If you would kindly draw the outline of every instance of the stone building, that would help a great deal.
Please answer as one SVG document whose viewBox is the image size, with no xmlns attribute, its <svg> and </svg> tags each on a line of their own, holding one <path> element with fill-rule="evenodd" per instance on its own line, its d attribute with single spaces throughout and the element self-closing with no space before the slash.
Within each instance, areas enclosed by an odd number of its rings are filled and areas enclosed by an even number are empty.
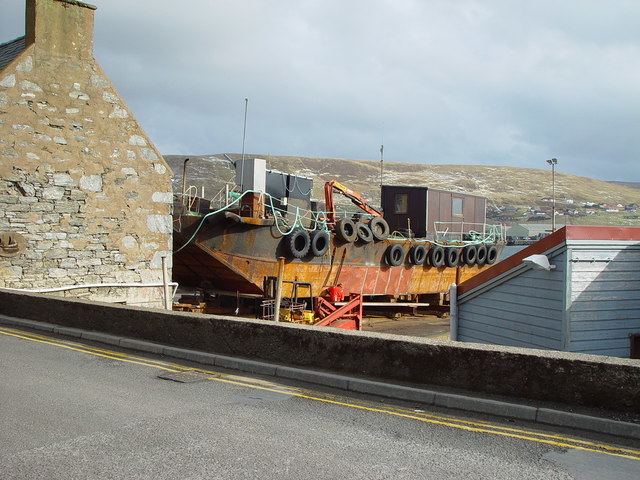
<svg viewBox="0 0 640 480">
<path fill-rule="evenodd" d="M 162 289 L 157 286 L 162 279 L 161 256 L 170 256 L 172 245 L 172 209 L 171 171 L 93 56 L 93 28 L 95 7 L 75 0 L 26 0 L 25 36 L 0 45 L 0 288 L 39 289 L 58 287 L 66 295 L 152 306 L 162 306 Z M 117 287 L 77 288 L 99 283 Z"/>
</svg>

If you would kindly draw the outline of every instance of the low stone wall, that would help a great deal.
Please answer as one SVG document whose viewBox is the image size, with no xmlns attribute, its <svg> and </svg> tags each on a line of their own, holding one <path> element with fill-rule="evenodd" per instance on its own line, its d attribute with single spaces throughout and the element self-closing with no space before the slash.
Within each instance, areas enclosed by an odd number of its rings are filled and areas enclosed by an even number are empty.
<svg viewBox="0 0 640 480">
<path fill-rule="evenodd" d="M 640 412 L 640 361 L 566 353 L 458 343 L 452 344 L 430 340 L 362 332 L 348 332 L 331 329 L 216 316 L 188 314 L 15 293 L 0 290 L 0 315 L 15 317 L 98 331 L 214 353 L 370 377 L 398 382 L 449 387 L 484 393 L 594 407 Z"/>
</svg>

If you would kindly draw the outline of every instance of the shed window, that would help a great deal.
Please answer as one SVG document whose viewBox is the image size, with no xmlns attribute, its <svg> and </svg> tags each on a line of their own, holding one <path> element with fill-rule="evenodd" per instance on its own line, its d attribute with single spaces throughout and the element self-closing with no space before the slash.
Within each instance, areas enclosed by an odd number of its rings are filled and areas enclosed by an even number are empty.
<svg viewBox="0 0 640 480">
<path fill-rule="evenodd" d="M 463 198 L 453 197 L 452 200 L 452 215 L 457 216 L 462 216 L 463 214 Z"/>
<path fill-rule="evenodd" d="M 399 214 L 404 214 L 408 213 L 408 194 L 404 194 L 396 193 L 394 199 L 394 213 Z"/>
</svg>

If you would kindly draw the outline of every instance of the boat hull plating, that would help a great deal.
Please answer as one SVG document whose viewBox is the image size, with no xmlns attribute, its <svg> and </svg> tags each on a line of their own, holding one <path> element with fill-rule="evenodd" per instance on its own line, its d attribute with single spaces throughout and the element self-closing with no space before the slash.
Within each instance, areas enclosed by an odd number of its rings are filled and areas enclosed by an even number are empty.
<svg viewBox="0 0 640 480">
<path fill-rule="evenodd" d="M 488 266 L 433 267 L 425 265 L 415 266 L 405 261 L 403 265 L 396 267 L 387 266 L 383 260 L 386 250 L 394 243 L 402 243 L 407 252 L 412 244 L 409 240 L 388 240 L 366 244 L 337 242 L 332 234 L 331 245 L 326 254 L 320 257 L 309 256 L 303 259 L 289 259 L 283 237 L 274 225 L 252 225 L 236 222 L 221 215 L 207 219 L 195 238 L 184 248 L 178 251 L 189 239 L 200 221 L 200 217 L 181 216 L 178 222 L 181 226 L 180 232 L 174 232 L 174 256 L 173 277 L 182 284 L 196 287 L 207 285 L 219 290 L 252 294 L 263 294 L 264 277 L 277 276 L 277 257 L 285 257 L 284 280 L 311 283 L 314 295 L 318 295 L 329 286 L 341 284 L 346 292 L 367 295 L 385 295 L 392 296 L 441 293 L 447 291 L 452 283 L 459 283 L 477 274 Z"/>
</svg>

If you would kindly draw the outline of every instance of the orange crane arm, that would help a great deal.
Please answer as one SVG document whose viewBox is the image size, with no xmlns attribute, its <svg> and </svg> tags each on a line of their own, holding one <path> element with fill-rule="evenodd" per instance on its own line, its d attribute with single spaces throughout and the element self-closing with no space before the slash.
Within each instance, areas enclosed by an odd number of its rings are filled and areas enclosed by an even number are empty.
<svg viewBox="0 0 640 480">
<path fill-rule="evenodd" d="M 333 191 L 334 189 L 348 198 L 358 207 L 364 211 L 374 216 L 382 216 L 382 213 L 371 206 L 368 203 L 359 193 L 352 190 L 343 184 L 335 180 L 333 180 L 325 183 L 324 191 L 325 195 L 325 200 L 328 223 L 332 225 L 335 223 L 335 206 L 333 198 Z"/>
</svg>

